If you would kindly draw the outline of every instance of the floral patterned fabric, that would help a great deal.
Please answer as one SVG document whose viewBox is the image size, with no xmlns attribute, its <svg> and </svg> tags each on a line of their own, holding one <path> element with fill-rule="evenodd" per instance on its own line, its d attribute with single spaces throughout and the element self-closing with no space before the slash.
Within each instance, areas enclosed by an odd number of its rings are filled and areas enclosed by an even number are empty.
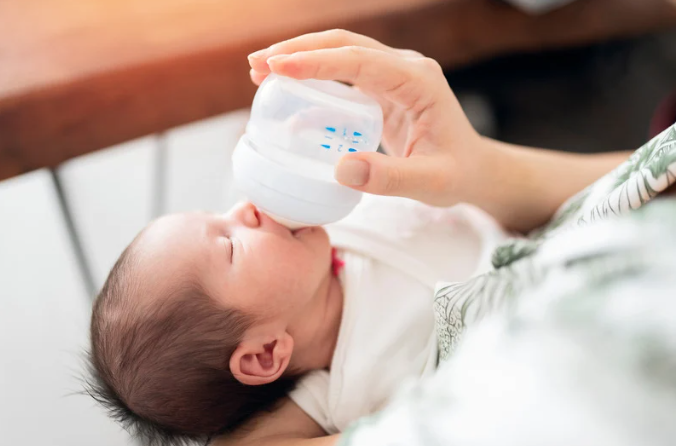
<svg viewBox="0 0 676 446">
<path fill-rule="evenodd" d="M 577 444 L 650 445 L 675 444 L 676 426 L 671 417 L 676 411 L 676 199 L 661 198 L 643 207 L 676 181 L 676 124 L 635 152 L 626 162 L 565 203 L 548 225 L 532 233 L 528 238 L 511 240 L 496 249 L 493 258 L 494 270 L 465 282 L 438 285 L 434 305 L 441 363 L 435 376 L 404 391 L 387 409 L 352 426 L 343 437 L 342 444 L 357 445 L 564 445 Z"/>
<path fill-rule="evenodd" d="M 584 190 L 564 204 L 548 225 L 536 231 L 527 239 L 512 239 L 496 249 L 492 258 L 495 270 L 464 283 L 441 286 L 435 297 L 435 315 L 442 359 L 447 359 L 457 344 L 464 327 L 477 321 L 486 314 L 493 313 L 513 303 L 515 297 L 544 280 L 549 270 L 559 264 L 541 258 L 539 251 L 541 246 L 567 233 L 602 220 L 621 218 L 638 209 L 676 181 L 676 124 L 634 153 L 625 163 Z"/>
</svg>

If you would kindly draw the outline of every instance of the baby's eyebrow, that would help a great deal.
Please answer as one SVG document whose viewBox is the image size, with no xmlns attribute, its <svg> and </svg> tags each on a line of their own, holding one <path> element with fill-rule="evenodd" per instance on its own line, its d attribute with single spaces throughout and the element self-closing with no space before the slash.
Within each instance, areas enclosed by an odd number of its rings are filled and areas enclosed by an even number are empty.
<svg viewBox="0 0 676 446">
<path fill-rule="evenodd" d="M 207 212 L 212 218 L 206 221 L 206 231 L 207 235 L 214 236 L 228 236 L 228 226 L 227 222 L 224 218 L 220 218 L 222 215 L 214 213 Z"/>
</svg>

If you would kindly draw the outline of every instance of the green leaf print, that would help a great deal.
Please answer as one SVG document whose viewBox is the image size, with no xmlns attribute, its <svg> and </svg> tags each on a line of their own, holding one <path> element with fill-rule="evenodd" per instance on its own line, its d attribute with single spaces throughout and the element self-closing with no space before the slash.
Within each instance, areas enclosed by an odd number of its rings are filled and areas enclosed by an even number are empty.
<svg viewBox="0 0 676 446">
<path fill-rule="evenodd" d="M 527 239 L 512 239 L 495 249 L 491 260 L 494 268 L 500 268 L 510 264 L 533 253 L 537 248 L 539 244 L 536 241 Z"/>
<path fill-rule="evenodd" d="M 539 230 L 534 231 L 531 237 L 539 238 L 544 236 L 548 233 L 562 226 L 569 221 L 573 221 L 579 212 L 581 210 L 589 195 L 591 190 L 590 188 L 586 188 L 563 205 L 554 217 L 551 222 Z"/>
<path fill-rule="evenodd" d="M 618 187 L 627 182 L 633 174 L 644 168 L 651 158 L 658 146 L 659 141 L 655 138 L 643 146 L 631 155 L 616 171 L 616 179 L 614 187 Z"/>
<path fill-rule="evenodd" d="M 670 183 L 675 179 L 674 173 L 669 170 L 669 167 L 676 162 L 676 150 L 673 150 L 676 143 L 676 138 L 667 145 L 663 145 L 655 155 L 654 159 L 648 167 L 653 177 L 656 178 L 666 174 Z"/>
<path fill-rule="evenodd" d="M 666 173 L 672 175 L 668 170 L 669 166 L 676 160 L 676 155 L 673 150 L 676 143 L 676 125 L 674 125 L 647 143 L 630 156 L 631 157 L 616 170 L 616 179 L 615 186 L 617 187 L 625 183 L 631 179 L 632 175 L 645 168 L 649 169 L 654 178 L 656 178 Z"/>
<path fill-rule="evenodd" d="M 461 283 L 455 283 L 439 289 L 436 294 L 434 308 L 441 360 L 450 357 L 461 338 L 466 325 L 475 321 L 508 305 L 525 290 L 536 285 L 547 272 L 539 257 L 539 248 L 567 232 L 598 221 L 626 217 L 638 209 L 676 181 L 676 124 L 645 145 L 614 171 L 568 200 L 559 210 L 549 224 L 533 232 L 525 239 L 509 239 L 495 250 L 492 259 L 494 270 Z M 606 268 L 618 268 L 617 264 L 601 258 L 597 263 L 586 265 L 591 273 L 601 274 Z"/>
</svg>

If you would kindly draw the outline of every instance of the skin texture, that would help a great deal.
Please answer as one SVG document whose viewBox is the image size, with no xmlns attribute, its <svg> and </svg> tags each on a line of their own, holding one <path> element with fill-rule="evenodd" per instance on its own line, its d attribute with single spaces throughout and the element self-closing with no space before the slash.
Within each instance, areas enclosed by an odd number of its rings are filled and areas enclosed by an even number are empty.
<svg viewBox="0 0 676 446">
<path fill-rule="evenodd" d="M 249 202 L 234 208 L 225 215 L 205 213 L 176 214 L 159 219 L 146 229 L 138 242 L 139 268 L 148 291 L 139 293 L 149 300 L 163 298 L 169 289 L 180 285 L 181 281 L 191 279 L 200 283 L 211 297 L 227 308 L 237 308 L 255 320 L 229 361 L 234 376 L 244 384 L 255 385 L 268 383 L 278 378 L 290 367 L 295 371 L 306 371 L 328 367 L 335 347 L 342 309 L 342 292 L 336 278 L 331 273 L 331 249 L 326 232 L 321 228 L 307 228 L 293 232 L 261 213 Z"/>
</svg>

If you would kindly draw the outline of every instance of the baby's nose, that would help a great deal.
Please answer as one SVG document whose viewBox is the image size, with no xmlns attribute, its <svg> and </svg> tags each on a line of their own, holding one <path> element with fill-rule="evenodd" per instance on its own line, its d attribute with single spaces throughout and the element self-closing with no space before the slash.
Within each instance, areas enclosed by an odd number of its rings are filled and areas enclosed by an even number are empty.
<svg viewBox="0 0 676 446">
<path fill-rule="evenodd" d="M 252 203 L 246 202 L 239 206 L 236 213 L 237 218 L 245 225 L 249 227 L 255 228 L 260 226 L 260 218 L 259 213 L 257 209 Z"/>
</svg>

